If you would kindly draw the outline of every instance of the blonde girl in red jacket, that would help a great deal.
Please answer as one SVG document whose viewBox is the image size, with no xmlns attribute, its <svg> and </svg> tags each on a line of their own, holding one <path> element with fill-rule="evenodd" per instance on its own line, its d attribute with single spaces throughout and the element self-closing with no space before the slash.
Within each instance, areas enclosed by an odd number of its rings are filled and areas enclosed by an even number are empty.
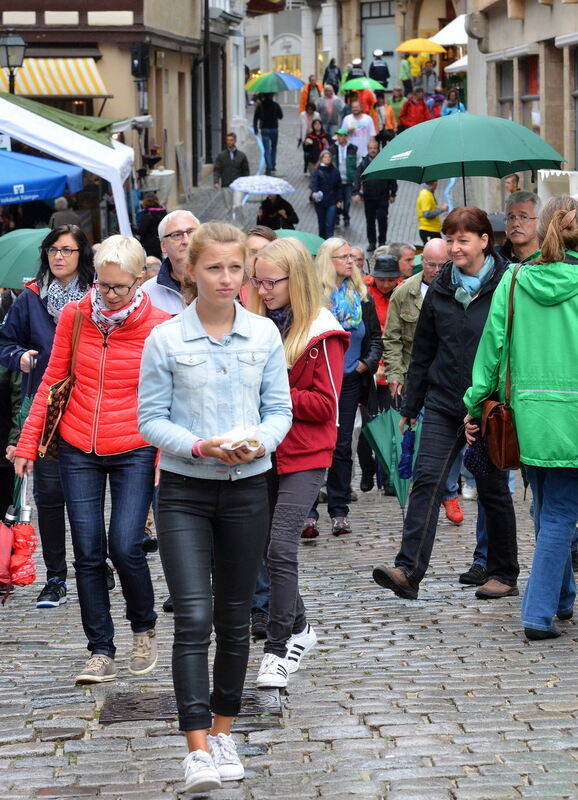
<svg viewBox="0 0 578 800">
<path fill-rule="evenodd" d="M 284 343 L 293 409 L 293 423 L 289 432 L 277 449 L 270 493 L 274 507 L 267 558 L 270 581 L 269 619 L 263 659 L 256 684 L 263 687 L 283 687 L 287 685 L 288 675 L 299 668 L 302 657 L 313 648 L 318 638 L 306 619 L 304 605 L 298 590 L 298 546 L 304 521 L 311 506 L 318 494 L 326 468 L 331 465 L 338 424 L 338 401 L 343 373 L 343 360 L 349 337 L 329 311 L 322 307 L 321 289 L 310 254 L 298 239 L 287 238 L 274 241 L 259 252 L 254 262 L 248 308 L 272 319 L 279 329 Z"/>
<path fill-rule="evenodd" d="M 98 683 L 116 679 L 114 635 L 104 563 L 108 552 L 119 576 L 133 633 L 133 645 L 128 668 L 133 675 L 145 674 L 154 668 L 157 658 L 153 588 L 141 541 L 153 490 L 156 449 L 148 445 L 137 429 L 137 393 L 142 349 L 151 329 L 170 316 L 154 307 L 139 285 L 145 266 L 145 251 L 135 238 L 115 235 L 102 242 L 95 259 L 96 281 L 90 292 L 81 300 L 64 306 L 56 330 L 51 357 L 16 449 L 15 469 L 18 476 L 30 472 L 37 456 L 46 414 L 46 404 L 49 387 L 70 375 L 73 327 L 78 313 L 82 320 L 77 347 L 74 389 L 60 423 L 59 465 L 75 556 L 76 583 L 83 625 L 91 655 L 75 680 L 79 683 Z M 108 533 L 105 526 L 104 509 L 107 480 L 110 488 L 111 512 Z"/>
</svg>

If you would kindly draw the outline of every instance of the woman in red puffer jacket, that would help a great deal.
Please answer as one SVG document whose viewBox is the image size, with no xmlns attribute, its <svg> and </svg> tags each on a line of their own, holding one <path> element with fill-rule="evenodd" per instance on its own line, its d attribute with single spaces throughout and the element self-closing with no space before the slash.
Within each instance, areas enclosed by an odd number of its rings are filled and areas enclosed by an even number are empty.
<svg viewBox="0 0 578 800">
<path fill-rule="evenodd" d="M 118 235 L 103 241 L 95 259 L 97 283 L 81 301 L 65 305 L 60 317 L 49 362 L 16 449 L 15 469 L 18 476 L 30 471 L 37 456 L 46 417 L 46 402 L 50 386 L 70 375 L 73 331 L 77 314 L 82 318 L 76 353 L 75 382 L 59 427 L 59 457 L 61 477 L 75 554 L 76 580 L 83 624 L 91 656 L 76 680 L 80 683 L 98 683 L 116 678 L 114 636 L 106 578 L 105 563 L 108 551 L 120 578 L 133 633 L 133 647 L 128 670 L 137 675 L 150 671 L 156 662 L 154 597 L 150 575 L 141 542 L 153 490 L 156 451 L 139 434 L 137 424 L 137 393 L 142 352 L 149 331 L 170 316 L 154 307 L 139 285 L 145 264 L 145 251 L 135 239 Z M 107 535 L 103 511 L 108 478 L 112 511 Z"/>
</svg>

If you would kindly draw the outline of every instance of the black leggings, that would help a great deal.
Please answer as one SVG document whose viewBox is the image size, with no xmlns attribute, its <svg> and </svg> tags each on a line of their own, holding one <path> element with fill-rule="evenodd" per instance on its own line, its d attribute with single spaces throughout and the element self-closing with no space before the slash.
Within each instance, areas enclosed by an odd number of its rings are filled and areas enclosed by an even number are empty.
<svg viewBox="0 0 578 800">
<path fill-rule="evenodd" d="M 174 607 L 173 680 L 179 715 L 179 728 L 184 731 L 207 729 L 212 725 L 211 713 L 232 717 L 239 713 L 249 653 L 249 631 L 251 602 L 268 532 L 269 520 L 267 485 L 265 474 L 235 481 L 199 479 L 162 471 L 158 503 L 158 537 L 161 560 Z M 213 625 L 216 637 L 216 650 L 213 668 L 213 691 L 209 697 L 208 649 Z M 211 554 L 214 558 L 213 592 L 211 588 Z"/>
</svg>

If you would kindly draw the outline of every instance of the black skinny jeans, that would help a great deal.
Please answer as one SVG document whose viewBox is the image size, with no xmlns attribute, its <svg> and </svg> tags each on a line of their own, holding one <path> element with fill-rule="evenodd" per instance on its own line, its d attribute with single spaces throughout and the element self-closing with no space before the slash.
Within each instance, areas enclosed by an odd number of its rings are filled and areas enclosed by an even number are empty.
<svg viewBox="0 0 578 800">
<path fill-rule="evenodd" d="M 462 419 L 427 408 L 425 412 L 420 444 L 403 532 L 401 548 L 395 560 L 395 566 L 403 570 L 412 584 L 417 587 L 423 578 L 428 567 L 435 538 L 441 500 L 444 492 L 448 473 L 458 453 L 466 443 Z M 485 509 L 488 540 L 488 554 L 487 569 L 489 578 L 495 578 L 508 585 L 515 586 L 519 571 L 517 556 L 516 521 L 512 499 L 508 485 L 508 473 L 497 470 L 489 475 L 476 479 L 479 500 Z"/>
<path fill-rule="evenodd" d="M 158 536 L 160 556 L 174 608 L 173 679 L 179 715 L 179 728 L 184 731 L 207 729 L 212 725 L 211 713 L 232 717 L 239 713 L 248 659 L 251 602 L 268 532 L 269 518 L 267 483 L 265 474 L 234 481 L 199 479 L 162 471 L 158 503 Z M 208 648 L 213 625 L 216 637 L 216 650 L 213 668 L 213 692 L 209 694 Z M 211 588 L 211 569 L 212 553 L 214 558 L 213 592 Z"/>
</svg>

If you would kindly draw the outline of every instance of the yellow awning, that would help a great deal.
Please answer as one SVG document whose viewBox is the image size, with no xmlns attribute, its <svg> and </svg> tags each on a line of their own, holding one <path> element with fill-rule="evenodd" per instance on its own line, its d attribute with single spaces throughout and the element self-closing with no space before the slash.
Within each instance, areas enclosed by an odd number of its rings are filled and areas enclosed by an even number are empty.
<svg viewBox="0 0 578 800">
<path fill-rule="evenodd" d="M 17 95 L 32 97 L 110 97 L 108 93 L 93 58 L 28 58 L 23 61 L 23 66 L 16 71 L 15 80 L 15 91 Z M 8 91 L 8 71 L 0 68 L 0 91 Z"/>
</svg>

